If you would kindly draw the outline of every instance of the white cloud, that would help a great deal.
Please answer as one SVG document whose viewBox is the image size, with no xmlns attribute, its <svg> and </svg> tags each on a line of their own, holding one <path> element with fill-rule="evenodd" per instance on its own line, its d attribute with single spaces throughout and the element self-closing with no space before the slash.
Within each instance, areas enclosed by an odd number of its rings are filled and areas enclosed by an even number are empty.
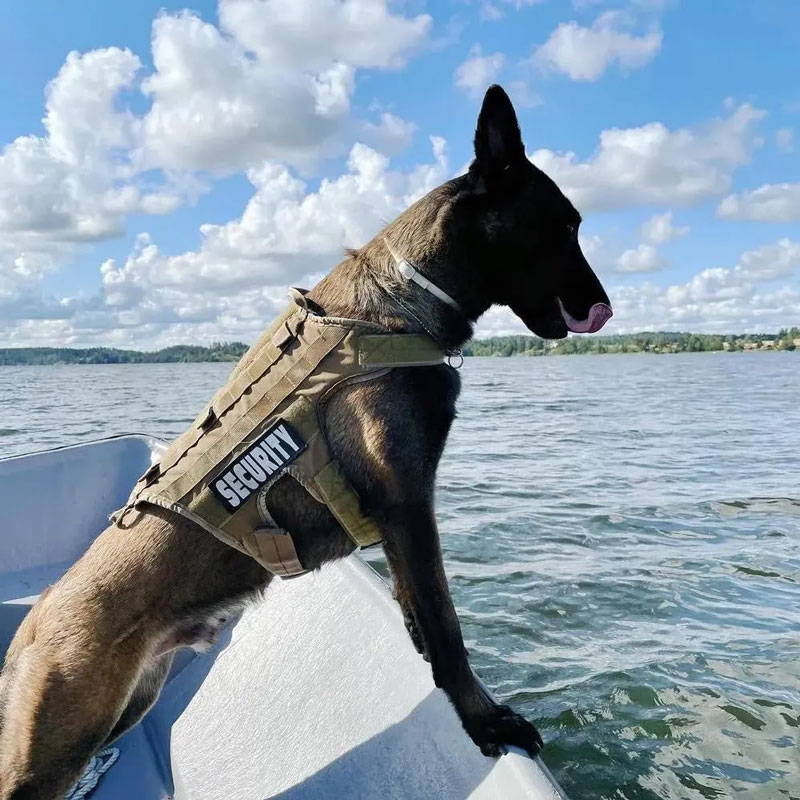
<svg viewBox="0 0 800 800">
<path fill-rule="evenodd" d="M 792 128 L 785 127 L 776 131 L 775 137 L 776 145 L 779 151 L 786 154 L 794 152 L 794 132 Z"/>
<path fill-rule="evenodd" d="M 506 17 L 506 11 L 510 8 L 518 10 L 536 5 L 545 1 L 543 0 L 482 0 L 480 8 L 480 15 L 483 20 L 490 21 L 496 21 Z"/>
<path fill-rule="evenodd" d="M 142 85 L 153 104 L 144 121 L 144 138 L 140 156 L 146 164 L 172 169 L 227 171 L 247 167 L 260 160 L 277 158 L 308 167 L 327 151 L 342 147 L 337 138 L 348 130 L 350 103 L 358 68 L 398 68 L 426 38 L 432 23 L 428 14 L 407 18 L 391 12 L 385 0 L 304 0 L 219 0 L 219 29 L 189 12 L 157 17 L 153 30 L 153 58 L 156 70 Z"/>
<path fill-rule="evenodd" d="M 139 59 L 128 50 L 109 48 L 84 54 L 70 53 L 58 75 L 48 86 L 44 122 L 46 136 L 22 136 L 7 146 L 0 156 L 0 230 L 13 236 L 38 235 L 54 243 L 70 243 L 97 239 L 120 234 L 123 216 L 133 212 L 166 213 L 174 209 L 180 200 L 171 193 L 159 190 L 149 191 L 139 182 L 127 156 L 136 134 L 137 122 L 133 114 L 115 109 L 115 100 L 121 90 L 130 87 L 140 66 Z"/>
<path fill-rule="evenodd" d="M 742 255 L 736 268 L 746 280 L 751 281 L 773 280 L 778 278 L 790 276 L 800 269 L 800 242 L 795 242 L 785 237 L 775 243 L 765 245 L 746 252 Z"/>
<path fill-rule="evenodd" d="M 330 152 L 346 152 L 345 144 L 358 136 L 391 153 L 409 144 L 414 125 L 386 112 L 377 123 L 359 122 L 348 111 L 358 69 L 398 67 L 424 40 L 432 22 L 428 15 L 408 17 L 390 10 L 386 0 L 219 0 L 219 27 L 204 22 L 191 13 L 162 14 L 154 21 L 152 43 L 155 72 L 144 77 L 140 59 L 132 52 L 114 47 L 70 54 L 56 77 L 47 87 L 44 120 L 45 135 L 20 136 L 0 152 L 0 289 L 6 297 L 25 291 L 78 253 L 82 245 L 122 234 L 130 214 L 166 214 L 204 190 L 199 173 L 246 169 L 273 157 L 307 165 Z M 126 107 L 127 96 L 143 92 L 152 100 L 149 110 L 139 116 Z"/>
<path fill-rule="evenodd" d="M 223 225 L 204 224 L 200 229 L 203 239 L 200 249 L 167 258 L 147 241 L 121 269 L 109 261 L 104 267 L 104 286 L 120 284 L 185 287 L 213 289 L 243 285 L 284 285 L 332 265 L 344 247 L 363 245 L 389 220 L 420 196 L 444 180 L 448 174 L 444 140 L 433 137 L 432 142 L 435 159 L 433 163 L 419 166 L 405 173 L 391 170 L 386 156 L 362 144 L 353 146 L 348 163 L 348 172 L 334 179 L 324 179 L 316 192 L 307 193 L 305 184 L 282 165 L 270 162 L 248 171 L 248 177 L 255 190 L 241 217 Z"/>
<path fill-rule="evenodd" d="M 552 178 L 581 210 L 605 210 L 643 203 L 684 206 L 699 202 L 728 191 L 735 168 L 748 162 L 752 151 L 759 143 L 752 128 L 766 113 L 745 103 L 726 117 L 695 128 L 671 130 L 658 121 L 637 128 L 604 130 L 601 134 L 598 148 L 589 160 L 580 161 L 575 153 L 556 153 L 550 150 L 540 150 L 532 153 L 532 160 Z"/>
<path fill-rule="evenodd" d="M 752 191 L 729 195 L 722 200 L 717 209 L 717 215 L 724 218 L 741 219 L 769 222 L 789 222 L 800 221 L 800 183 L 782 183 L 780 184 L 766 184 Z"/>
<path fill-rule="evenodd" d="M 643 66 L 652 60 L 661 48 L 662 34 L 657 29 L 638 36 L 628 31 L 628 18 L 619 12 L 609 11 L 600 15 L 589 28 L 572 21 L 559 25 L 544 44 L 534 51 L 533 62 L 548 70 L 565 74 L 575 81 L 596 81 L 612 63 L 617 62 L 622 68 L 630 70 Z"/>
<path fill-rule="evenodd" d="M 405 120 L 389 112 L 382 112 L 379 123 L 363 123 L 361 131 L 361 138 L 367 144 L 387 154 L 392 155 L 402 151 L 410 145 L 417 127 L 414 123 Z"/>
<path fill-rule="evenodd" d="M 654 330 L 719 333 L 773 332 L 787 324 L 787 320 L 796 320 L 800 303 L 800 293 L 788 287 L 774 291 L 762 292 L 738 288 L 725 289 L 724 276 L 703 273 L 688 283 L 663 289 L 652 285 L 619 287 L 613 294 L 615 317 L 607 327 L 609 333 Z"/>
<path fill-rule="evenodd" d="M 735 267 L 704 269 L 685 283 L 661 287 L 650 284 L 643 286 L 623 286 L 611 291 L 615 312 L 615 329 L 621 331 L 649 329 L 730 332 L 772 330 L 797 320 L 800 313 L 800 292 L 788 285 L 776 288 L 763 287 L 759 284 L 800 273 L 800 243 L 784 238 L 775 243 L 765 245 L 743 253 Z"/>
<path fill-rule="evenodd" d="M 489 0 L 484 0 L 481 4 L 481 19 L 488 21 L 496 21 L 504 18 L 505 12 L 501 6 Z"/>
<path fill-rule="evenodd" d="M 21 136 L 6 146 L 0 155 L 0 278 L 6 286 L 26 286 L 54 268 L 73 253 L 77 245 L 121 234 L 126 216 L 132 213 L 167 214 L 182 202 L 181 192 L 162 180 L 151 182 L 138 174 L 128 155 L 138 131 L 138 121 L 133 114 L 115 107 L 119 92 L 131 87 L 141 66 L 138 58 L 128 50 L 109 48 L 84 54 L 70 53 L 55 79 L 47 86 L 44 122 L 45 136 Z"/>
<path fill-rule="evenodd" d="M 102 290 L 97 297 L 46 302 L 25 299 L 23 316 L 49 320 L 48 332 L 58 331 L 58 340 L 67 344 L 117 343 L 146 347 L 194 341 L 206 343 L 215 339 L 254 339 L 285 301 L 287 285 L 313 283 L 340 259 L 344 247 L 364 245 L 384 225 L 419 197 L 445 180 L 450 173 L 444 140 L 432 136 L 433 161 L 402 172 L 391 169 L 386 156 L 360 143 L 351 148 L 347 172 L 333 179 L 324 179 L 317 190 L 312 192 L 285 166 L 269 161 L 247 172 L 255 191 L 240 217 L 224 225 L 201 225 L 202 243 L 198 250 L 167 256 L 145 233 L 139 237 L 132 253 L 122 264 L 111 258 L 101 265 Z M 37 341 L 24 321 L 8 327 L 6 338 L 19 346 Z M 23 307 L 20 292 L 7 296 L 5 305 Z M 5 306 L 0 292 L 0 315 Z M 5 319 L 20 319 L 8 312 Z"/>
<path fill-rule="evenodd" d="M 534 91 L 526 81 L 520 80 L 511 80 L 504 84 L 515 108 L 532 108 L 543 104 L 544 101 L 541 95 Z"/>
<path fill-rule="evenodd" d="M 470 57 L 458 66 L 454 74 L 454 81 L 456 86 L 475 96 L 481 95 L 495 81 L 505 65 L 505 57 L 502 53 L 498 52 L 484 56 L 479 45 L 475 45 L 470 52 Z"/>
<path fill-rule="evenodd" d="M 645 243 L 641 243 L 636 248 L 625 250 L 618 260 L 616 271 L 619 272 L 631 273 L 654 272 L 664 269 L 668 266 L 668 262 L 660 255 L 655 247 L 651 244 Z"/>
<path fill-rule="evenodd" d="M 673 214 L 672 210 L 661 214 L 656 214 L 643 223 L 641 227 L 641 233 L 644 240 L 649 243 L 656 245 L 663 244 L 687 235 L 690 229 L 688 226 L 674 226 L 672 220 Z"/>
</svg>

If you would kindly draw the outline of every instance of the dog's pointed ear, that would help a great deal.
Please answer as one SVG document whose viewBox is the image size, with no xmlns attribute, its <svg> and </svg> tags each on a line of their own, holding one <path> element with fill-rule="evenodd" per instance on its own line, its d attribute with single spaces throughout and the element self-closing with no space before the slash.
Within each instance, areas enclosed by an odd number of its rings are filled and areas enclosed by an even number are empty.
<svg viewBox="0 0 800 800">
<path fill-rule="evenodd" d="M 513 105 L 505 91 L 498 85 L 492 85 L 486 92 L 478 119 L 474 142 L 476 160 L 475 165 L 483 175 L 495 174 L 525 158 L 525 149 Z"/>
</svg>

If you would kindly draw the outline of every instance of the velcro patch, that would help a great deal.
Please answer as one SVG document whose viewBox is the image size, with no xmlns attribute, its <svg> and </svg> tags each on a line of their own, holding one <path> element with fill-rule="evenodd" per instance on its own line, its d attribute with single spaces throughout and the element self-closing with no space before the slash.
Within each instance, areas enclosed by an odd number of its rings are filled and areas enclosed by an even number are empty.
<svg viewBox="0 0 800 800">
<path fill-rule="evenodd" d="M 210 481 L 210 487 L 215 496 L 220 500 L 229 512 L 234 512 L 239 508 L 258 490 L 299 456 L 306 447 L 306 443 L 300 436 L 295 429 L 282 419 L 278 420 L 265 430 L 247 450 Z"/>
</svg>

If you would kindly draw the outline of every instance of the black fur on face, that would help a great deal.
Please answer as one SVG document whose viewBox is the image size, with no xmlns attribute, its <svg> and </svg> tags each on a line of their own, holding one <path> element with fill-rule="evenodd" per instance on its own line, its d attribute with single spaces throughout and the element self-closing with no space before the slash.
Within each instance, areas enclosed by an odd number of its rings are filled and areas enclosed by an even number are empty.
<svg viewBox="0 0 800 800">
<path fill-rule="evenodd" d="M 492 294 L 491 301 L 509 306 L 531 331 L 545 338 L 562 338 L 567 335 L 568 323 L 587 320 L 596 304 L 605 304 L 610 315 L 609 299 L 583 255 L 577 239 L 581 216 L 551 179 L 527 159 L 513 105 L 501 87 L 492 85 L 487 92 L 480 112 L 475 135 L 475 157 L 467 177 L 473 208 L 472 221 L 478 220 L 467 233 L 472 245 L 480 254 L 483 282 Z"/>
</svg>

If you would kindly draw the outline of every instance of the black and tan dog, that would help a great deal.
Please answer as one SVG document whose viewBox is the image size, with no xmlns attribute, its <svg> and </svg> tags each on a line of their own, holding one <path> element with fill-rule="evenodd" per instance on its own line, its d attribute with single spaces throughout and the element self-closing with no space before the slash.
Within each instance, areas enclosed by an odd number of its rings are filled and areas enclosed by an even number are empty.
<svg viewBox="0 0 800 800">
<path fill-rule="evenodd" d="M 129 528 L 109 526 L 62 579 L 44 593 L 23 623 L 9 649 L 0 681 L 0 800 L 53 800 L 70 786 L 94 752 L 136 723 L 156 700 L 176 647 L 208 638 L 231 611 L 262 591 L 272 578 L 259 564 L 173 513 L 153 507 Z M 319 313 L 378 322 L 393 331 L 428 333 L 446 350 L 456 349 L 470 337 L 473 323 L 493 304 L 508 305 L 535 334 L 560 339 L 570 330 L 597 331 L 611 314 L 607 296 L 583 256 L 578 243 L 579 214 L 548 177 L 527 160 L 513 107 L 500 86 L 487 91 L 475 134 L 475 159 L 467 174 L 444 184 L 413 205 L 361 250 L 354 251 L 306 296 Z M 435 472 L 455 411 L 460 379 L 449 365 L 394 369 L 378 379 L 342 389 L 325 409 L 330 449 L 359 495 L 364 509 L 379 524 L 398 599 L 415 644 L 430 662 L 435 683 L 446 692 L 470 736 L 486 755 L 500 755 L 504 744 L 518 745 L 534 755 L 543 744 L 536 728 L 508 708 L 493 703 L 482 690 L 470 668 L 443 569 L 433 505 Z M 311 569 L 352 552 L 353 544 L 329 511 L 295 482 L 281 478 L 270 490 L 270 509 L 279 525 L 292 532 L 302 563 Z M 439 293 L 399 279 L 386 240 L 459 307 L 443 302 Z"/>
</svg>

